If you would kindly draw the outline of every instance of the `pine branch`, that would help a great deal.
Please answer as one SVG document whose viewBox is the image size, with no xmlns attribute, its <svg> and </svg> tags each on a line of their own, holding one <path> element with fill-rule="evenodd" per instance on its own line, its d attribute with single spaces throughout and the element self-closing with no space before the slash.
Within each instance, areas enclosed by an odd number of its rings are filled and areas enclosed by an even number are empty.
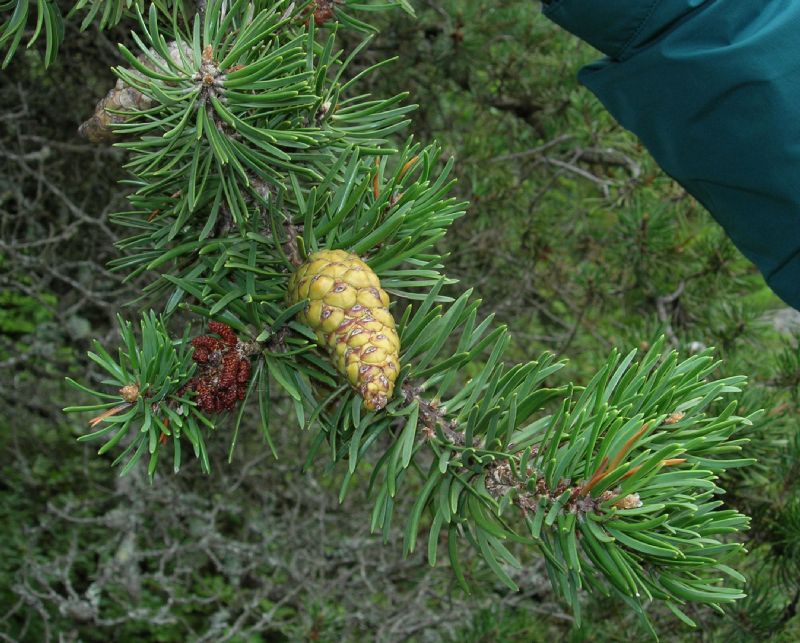
<svg viewBox="0 0 800 643">
<path fill-rule="evenodd" d="M 681 361 L 659 342 L 640 358 L 614 352 L 587 386 L 547 384 L 563 365 L 547 354 L 525 364 L 506 365 L 507 329 L 481 317 L 471 290 L 454 299 L 442 293 L 448 283 L 436 245 L 465 207 L 449 196 L 451 160 L 442 164 L 437 146 L 392 143 L 409 121 L 403 94 L 384 100 L 353 94 L 361 77 L 384 63 L 342 79 L 366 41 L 349 54 L 336 50 L 336 22 L 368 32 L 371 27 L 348 14 L 351 4 L 268 2 L 225 3 L 210 0 L 203 15 L 186 22 L 152 2 L 146 19 L 138 12 L 138 53 L 120 47 L 128 66 L 115 69 L 123 84 L 145 98 L 109 123 L 129 155 L 131 209 L 114 217 L 131 231 L 113 268 L 152 278 L 141 299 L 163 303 L 163 318 L 145 314 L 138 343 L 129 323 L 121 322 L 123 345 L 116 359 L 99 347 L 91 356 L 111 377 L 93 390 L 74 384 L 106 402 L 70 411 L 98 411 L 87 439 L 113 435 L 103 453 L 130 436 L 121 456 L 126 472 L 148 453 L 151 478 L 162 450 L 172 450 L 176 470 L 184 436 L 207 469 L 203 434 L 237 409 L 230 458 L 247 405 L 257 403 L 263 435 L 269 443 L 270 391 L 280 389 L 294 409 L 299 428 L 317 430 L 307 464 L 325 447 L 334 462 L 348 461 L 339 497 L 343 498 L 358 466 L 368 461 L 375 502 L 370 526 L 388 535 L 398 493 L 415 493 L 416 501 L 405 521 L 405 553 L 415 550 L 420 530 L 427 527 L 428 560 L 436 564 L 440 535 L 447 533 L 449 561 L 461 585 L 468 587 L 457 553 L 462 539 L 478 550 L 500 580 L 517 589 L 506 568 L 520 565 L 505 543 L 525 543 L 545 556 L 553 585 L 580 618 L 580 589 L 616 595 L 644 617 L 646 602 L 662 599 L 681 620 L 693 624 L 679 607 L 693 601 L 717 608 L 745 596 L 739 588 L 726 586 L 723 576 L 744 580 L 723 562 L 742 547 L 724 537 L 747 528 L 747 518 L 716 500 L 720 472 L 752 463 L 739 455 L 746 440 L 737 434 L 754 418 L 735 416 L 736 402 L 718 406 L 727 395 L 740 393 L 745 377 L 713 379 L 717 365 L 708 351 Z M 393 342 L 383 329 L 397 330 L 400 370 L 375 398 L 366 393 L 391 363 L 387 353 L 360 351 L 362 340 Z M 170 340 L 168 322 L 178 309 L 205 320 L 215 336 Z M 371 288 L 379 304 L 343 298 L 366 296 Z M 324 324 L 335 313 L 343 316 L 339 326 Z M 356 282 L 374 273 L 379 285 Z"/>
</svg>

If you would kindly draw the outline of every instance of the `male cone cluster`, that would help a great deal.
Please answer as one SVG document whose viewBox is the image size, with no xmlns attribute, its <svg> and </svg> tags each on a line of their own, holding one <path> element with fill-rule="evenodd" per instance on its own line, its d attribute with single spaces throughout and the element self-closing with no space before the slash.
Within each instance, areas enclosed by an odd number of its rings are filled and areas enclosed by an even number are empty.
<svg viewBox="0 0 800 643">
<path fill-rule="evenodd" d="M 192 359 L 198 366 L 197 373 L 185 386 L 181 393 L 193 390 L 196 394 L 195 401 L 200 409 L 209 414 L 230 410 L 240 401 L 244 399 L 251 370 L 250 360 L 242 350 L 243 346 L 234 332 L 227 324 L 211 320 L 208 325 L 210 331 L 217 334 L 219 338 L 207 335 L 195 337 L 191 343 L 193 350 Z"/>
<path fill-rule="evenodd" d="M 323 250 L 310 255 L 289 279 L 288 296 L 291 304 L 308 298 L 307 308 L 298 314 L 298 319 L 314 330 L 320 345 L 327 349 L 337 368 L 364 399 L 364 407 L 369 410 L 378 410 L 384 407 L 392 397 L 399 370 L 399 350 L 400 344 L 393 317 L 389 311 L 389 297 L 381 287 L 377 276 L 368 265 L 355 255 L 342 250 Z"/>
</svg>

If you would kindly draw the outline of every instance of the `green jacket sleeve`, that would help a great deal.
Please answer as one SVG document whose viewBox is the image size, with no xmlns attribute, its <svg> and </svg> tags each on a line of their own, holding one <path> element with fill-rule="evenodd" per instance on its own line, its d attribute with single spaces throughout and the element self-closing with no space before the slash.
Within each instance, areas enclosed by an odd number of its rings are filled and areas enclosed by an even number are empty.
<svg viewBox="0 0 800 643">
<path fill-rule="evenodd" d="M 642 140 L 659 164 L 705 206 L 741 250 L 761 270 L 771 288 L 790 305 L 800 310 L 800 2 L 796 0 L 554 0 L 544 9 L 546 16 L 602 51 L 607 57 L 580 70 L 578 79 L 596 95 L 618 121 Z"/>
</svg>

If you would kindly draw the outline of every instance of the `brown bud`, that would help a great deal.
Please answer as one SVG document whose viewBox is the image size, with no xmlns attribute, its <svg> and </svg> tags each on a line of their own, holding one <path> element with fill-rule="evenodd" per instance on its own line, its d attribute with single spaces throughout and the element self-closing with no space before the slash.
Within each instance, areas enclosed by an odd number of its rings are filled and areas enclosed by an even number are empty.
<svg viewBox="0 0 800 643">
<path fill-rule="evenodd" d="M 137 384 L 129 384 L 119 389 L 119 393 L 126 402 L 131 403 L 135 403 L 138 399 L 140 391 Z"/>
<path fill-rule="evenodd" d="M 675 424 L 680 421 L 685 417 L 685 413 L 680 411 L 675 411 L 668 416 L 664 421 L 664 425 L 671 425 Z"/>
<path fill-rule="evenodd" d="M 638 493 L 636 493 L 627 495 L 615 503 L 615 506 L 623 510 L 630 509 L 640 508 L 643 504 Z"/>
</svg>

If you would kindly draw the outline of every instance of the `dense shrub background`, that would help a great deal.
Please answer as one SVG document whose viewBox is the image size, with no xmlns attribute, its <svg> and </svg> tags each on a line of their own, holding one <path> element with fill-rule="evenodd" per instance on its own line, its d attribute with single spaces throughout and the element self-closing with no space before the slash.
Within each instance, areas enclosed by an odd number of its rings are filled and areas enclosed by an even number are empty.
<svg viewBox="0 0 800 643">
<path fill-rule="evenodd" d="M 127 38 L 126 31 L 79 33 L 71 24 L 57 63 L 46 72 L 36 49 L 18 56 L 0 78 L 0 518 L 0 634 L 5 640 L 160 641 L 416 640 L 421 641 L 631 641 L 646 636 L 622 605 L 587 596 L 587 625 L 579 632 L 551 595 L 541 562 L 529 559 L 518 581 L 524 592 L 510 595 L 479 563 L 470 568 L 477 594 L 464 596 L 446 566 L 430 570 L 420 553 L 404 561 L 397 545 L 386 547 L 368 533 L 367 506 L 355 485 L 343 506 L 336 503 L 337 478 L 321 460 L 305 473 L 293 453 L 302 452 L 308 438 L 287 427 L 275 435 L 283 459 L 274 462 L 255 429 L 240 437 L 240 453 L 232 465 L 225 463 L 226 435 L 209 437 L 213 475 L 203 476 L 195 465 L 149 484 L 139 470 L 122 479 L 89 447 L 74 442 L 85 428 L 59 411 L 74 399 L 62 384 L 63 376 L 92 370 L 84 356 L 91 336 L 114 340 L 114 314 L 138 292 L 103 267 L 116 253 L 108 213 L 125 206 L 121 150 L 87 145 L 74 132 L 114 80 L 108 66 L 119 63 L 114 43 Z M 744 406 L 767 409 L 764 421 L 752 430 L 752 450 L 762 461 L 726 483 L 733 504 L 753 515 L 749 557 L 737 566 L 751 577 L 750 597 L 725 617 L 705 612 L 690 614 L 703 628 L 692 634 L 667 614 L 653 614 L 665 641 L 798 640 L 800 593 L 800 483 L 798 315 L 784 308 L 701 208 L 661 172 L 633 137 L 620 130 L 587 91 L 576 85 L 575 70 L 597 54 L 546 22 L 527 0 L 415 2 L 419 19 L 390 14 L 361 66 L 397 53 L 401 61 L 366 80 L 363 88 L 383 95 L 405 89 L 419 106 L 412 131 L 419 140 L 438 139 L 457 160 L 458 193 L 474 204 L 443 242 L 449 273 L 471 286 L 513 331 L 515 356 L 528 358 L 547 348 L 572 361 L 560 376 L 584 382 L 613 346 L 645 346 L 661 333 L 686 354 L 711 344 L 720 350 L 725 374 L 744 372 L 753 378 Z M 352 33 L 341 44 L 352 47 Z"/>
</svg>

